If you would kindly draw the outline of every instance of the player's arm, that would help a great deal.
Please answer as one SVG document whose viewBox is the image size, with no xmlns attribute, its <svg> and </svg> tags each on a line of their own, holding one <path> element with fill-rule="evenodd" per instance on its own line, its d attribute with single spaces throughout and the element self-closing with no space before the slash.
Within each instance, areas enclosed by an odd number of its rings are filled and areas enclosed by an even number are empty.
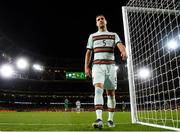
<svg viewBox="0 0 180 132">
<path fill-rule="evenodd" d="M 122 60 L 126 60 L 127 58 L 127 54 L 125 46 L 124 47 L 123 43 L 119 42 L 117 45 L 118 48 L 121 53 Z"/>
<path fill-rule="evenodd" d="M 87 49 L 85 56 L 85 63 L 84 67 L 85 73 L 88 77 L 91 77 L 91 68 L 88 66 L 90 66 L 91 56 L 92 51 L 89 49 Z"/>
</svg>

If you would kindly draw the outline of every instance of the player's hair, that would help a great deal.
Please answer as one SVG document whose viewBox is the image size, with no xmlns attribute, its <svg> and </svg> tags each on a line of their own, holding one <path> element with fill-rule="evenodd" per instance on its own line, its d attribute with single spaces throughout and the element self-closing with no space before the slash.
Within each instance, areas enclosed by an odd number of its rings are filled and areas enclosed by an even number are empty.
<svg viewBox="0 0 180 132">
<path fill-rule="evenodd" d="M 106 17 L 104 15 L 104 14 L 98 14 L 97 13 L 96 18 L 100 16 Z"/>
</svg>

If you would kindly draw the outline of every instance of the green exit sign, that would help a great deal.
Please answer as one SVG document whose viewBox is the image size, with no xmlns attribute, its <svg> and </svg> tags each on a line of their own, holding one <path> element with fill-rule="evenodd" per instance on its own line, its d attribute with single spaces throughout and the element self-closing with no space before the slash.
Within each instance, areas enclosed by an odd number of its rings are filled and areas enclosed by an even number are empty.
<svg viewBox="0 0 180 132">
<path fill-rule="evenodd" d="M 86 79 L 86 76 L 84 72 L 66 72 L 66 79 Z"/>
</svg>

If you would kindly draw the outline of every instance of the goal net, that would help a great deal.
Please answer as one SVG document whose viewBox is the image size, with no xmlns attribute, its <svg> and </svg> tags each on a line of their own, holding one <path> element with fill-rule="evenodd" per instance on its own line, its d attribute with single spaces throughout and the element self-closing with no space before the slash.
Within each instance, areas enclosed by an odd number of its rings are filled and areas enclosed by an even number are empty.
<svg viewBox="0 0 180 132">
<path fill-rule="evenodd" d="M 128 64 L 128 73 L 130 93 L 132 123 L 137 123 L 151 126 L 158 127 L 175 130 L 180 130 L 180 0 L 129 0 L 128 4 L 122 8 L 124 27 L 125 37 L 125 41 L 127 49 L 128 55 L 127 66 Z"/>
</svg>

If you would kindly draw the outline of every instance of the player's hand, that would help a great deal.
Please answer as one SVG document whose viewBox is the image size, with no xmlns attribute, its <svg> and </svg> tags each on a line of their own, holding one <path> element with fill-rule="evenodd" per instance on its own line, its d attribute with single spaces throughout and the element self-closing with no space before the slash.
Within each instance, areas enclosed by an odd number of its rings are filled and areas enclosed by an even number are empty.
<svg viewBox="0 0 180 132">
<path fill-rule="evenodd" d="M 86 77 L 87 75 L 90 79 L 92 76 L 92 72 L 90 68 L 89 67 L 85 67 L 85 71 Z"/>
<path fill-rule="evenodd" d="M 125 51 L 121 52 L 121 54 L 122 60 L 126 60 L 128 57 L 126 52 Z"/>
</svg>

